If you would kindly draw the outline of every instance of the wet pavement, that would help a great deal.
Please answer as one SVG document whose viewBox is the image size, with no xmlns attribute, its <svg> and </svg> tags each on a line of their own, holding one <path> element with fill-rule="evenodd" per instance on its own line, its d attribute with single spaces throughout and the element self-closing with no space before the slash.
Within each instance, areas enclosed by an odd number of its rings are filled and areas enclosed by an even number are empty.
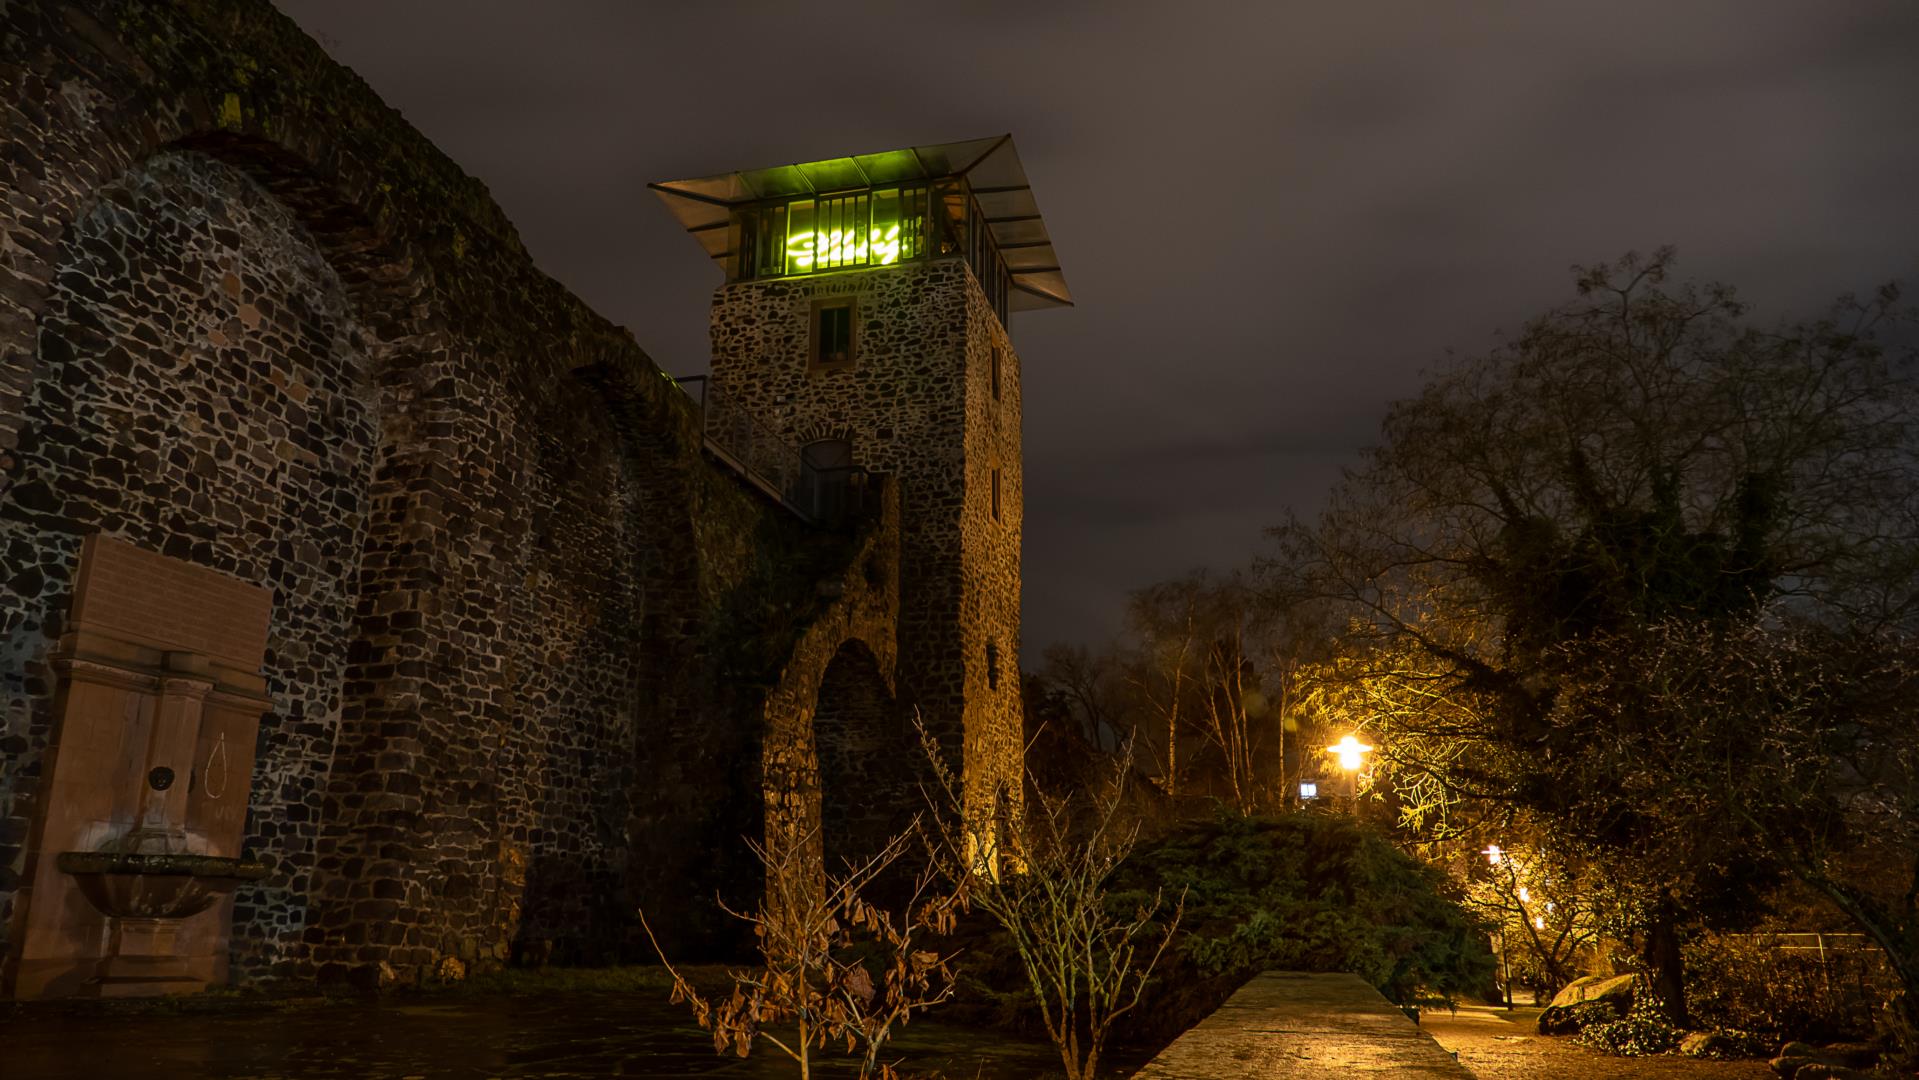
<svg viewBox="0 0 1919 1080">
<path fill-rule="evenodd" d="M 710 1035 L 691 1025 L 684 1007 L 669 1004 L 659 992 L 573 992 L 396 997 L 379 1000 L 285 1004 L 278 1007 L 179 1012 L 29 1005 L 0 1014 L 0 1076 L 8 1080 L 88 1080 L 127 1077 L 275 1080 L 630 1077 L 732 1080 L 797 1076 L 797 1069 L 768 1044 L 745 1060 L 715 1055 Z M 902 1029 L 889 1054 L 908 1075 L 959 1080 L 1030 1080 L 1059 1070 L 1050 1044 L 922 1019 Z M 816 1077 L 855 1077 L 858 1069 L 842 1057 L 813 1070 Z"/>
</svg>

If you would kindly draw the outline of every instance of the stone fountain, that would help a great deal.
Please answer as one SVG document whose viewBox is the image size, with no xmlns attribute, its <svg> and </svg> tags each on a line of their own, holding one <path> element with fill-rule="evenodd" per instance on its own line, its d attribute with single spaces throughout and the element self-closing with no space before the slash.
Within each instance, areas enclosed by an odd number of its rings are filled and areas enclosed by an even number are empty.
<svg viewBox="0 0 1919 1080">
<path fill-rule="evenodd" d="M 265 876 L 268 868 L 240 857 L 257 733 L 269 701 L 261 669 L 271 611 L 269 591 L 99 534 L 84 543 L 69 621 L 51 660 L 60 677 L 56 723 L 27 852 L 27 874 L 16 904 L 15 949 L 3 979 L 11 997 L 122 996 L 191 992 L 225 982 L 233 893 L 241 883 Z"/>
</svg>

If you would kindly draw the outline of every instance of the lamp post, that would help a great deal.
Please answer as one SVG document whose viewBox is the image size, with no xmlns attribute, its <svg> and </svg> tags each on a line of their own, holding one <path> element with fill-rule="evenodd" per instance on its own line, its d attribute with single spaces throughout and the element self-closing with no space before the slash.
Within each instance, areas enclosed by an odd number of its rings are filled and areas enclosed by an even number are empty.
<svg viewBox="0 0 1919 1080">
<path fill-rule="evenodd" d="M 1373 751 L 1375 747 L 1359 742 L 1355 735 L 1347 734 L 1337 743 L 1327 747 L 1327 751 L 1337 755 L 1340 767 L 1351 776 L 1351 804 L 1352 812 L 1356 817 L 1359 774 L 1363 767 L 1365 755 Z"/>
<path fill-rule="evenodd" d="M 1505 918 L 1502 912 L 1498 928 L 1498 943 L 1501 989 L 1505 1009 L 1510 1012 L 1513 1007 L 1510 980 L 1510 973 L 1505 928 Z M 1499 867 L 1506 856 L 1498 844 L 1494 843 L 1481 851 L 1487 858 L 1490 866 Z"/>
</svg>

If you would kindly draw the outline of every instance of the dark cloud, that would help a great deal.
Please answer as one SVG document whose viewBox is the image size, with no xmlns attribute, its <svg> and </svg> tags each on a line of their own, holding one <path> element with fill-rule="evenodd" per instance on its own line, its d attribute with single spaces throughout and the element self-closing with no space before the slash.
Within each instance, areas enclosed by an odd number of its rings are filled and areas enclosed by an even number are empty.
<svg viewBox="0 0 1919 1080">
<path fill-rule="evenodd" d="M 1126 589 L 1199 565 L 1241 562 L 1289 505 L 1310 511 L 1383 414 L 1450 347 L 1473 351 L 1567 294 L 1567 266 L 1674 242 L 1689 273 L 1732 280 L 1766 311 L 1782 317 L 1815 311 L 1837 294 L 1919 274 L 1919 63 L 1919 8 L 1900 0 L 1825 5 L 1739 0 L 1611 4 L 1251 3 L 659 4 L 609 0 L 281 0 L 279 4 L 495 193 L 543 267 L 635 333 L 669 372 L 703 371 L 707 304 L 718 275 L 644 189 L 649 180 L 1014 131 L 1080 306 L 1013 319 L 1026 375 L 1027 648 L 1110 633 Z"/>
</svg>

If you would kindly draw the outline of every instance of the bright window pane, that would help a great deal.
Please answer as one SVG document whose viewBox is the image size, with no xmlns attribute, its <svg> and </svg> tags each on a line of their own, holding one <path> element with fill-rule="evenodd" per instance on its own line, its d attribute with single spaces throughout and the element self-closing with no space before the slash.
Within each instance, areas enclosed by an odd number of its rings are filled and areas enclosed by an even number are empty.
<svg viewBox="0 0 1919 1080">
<path fill-rule="evenodd" d="M 815 229 L 815 206 L 811 200 L 789 204 L 786 249 L 786 272 L 791 274 L 810 273 L 817 269 L 816 262 L 817 256 Z"/>
</svg>

